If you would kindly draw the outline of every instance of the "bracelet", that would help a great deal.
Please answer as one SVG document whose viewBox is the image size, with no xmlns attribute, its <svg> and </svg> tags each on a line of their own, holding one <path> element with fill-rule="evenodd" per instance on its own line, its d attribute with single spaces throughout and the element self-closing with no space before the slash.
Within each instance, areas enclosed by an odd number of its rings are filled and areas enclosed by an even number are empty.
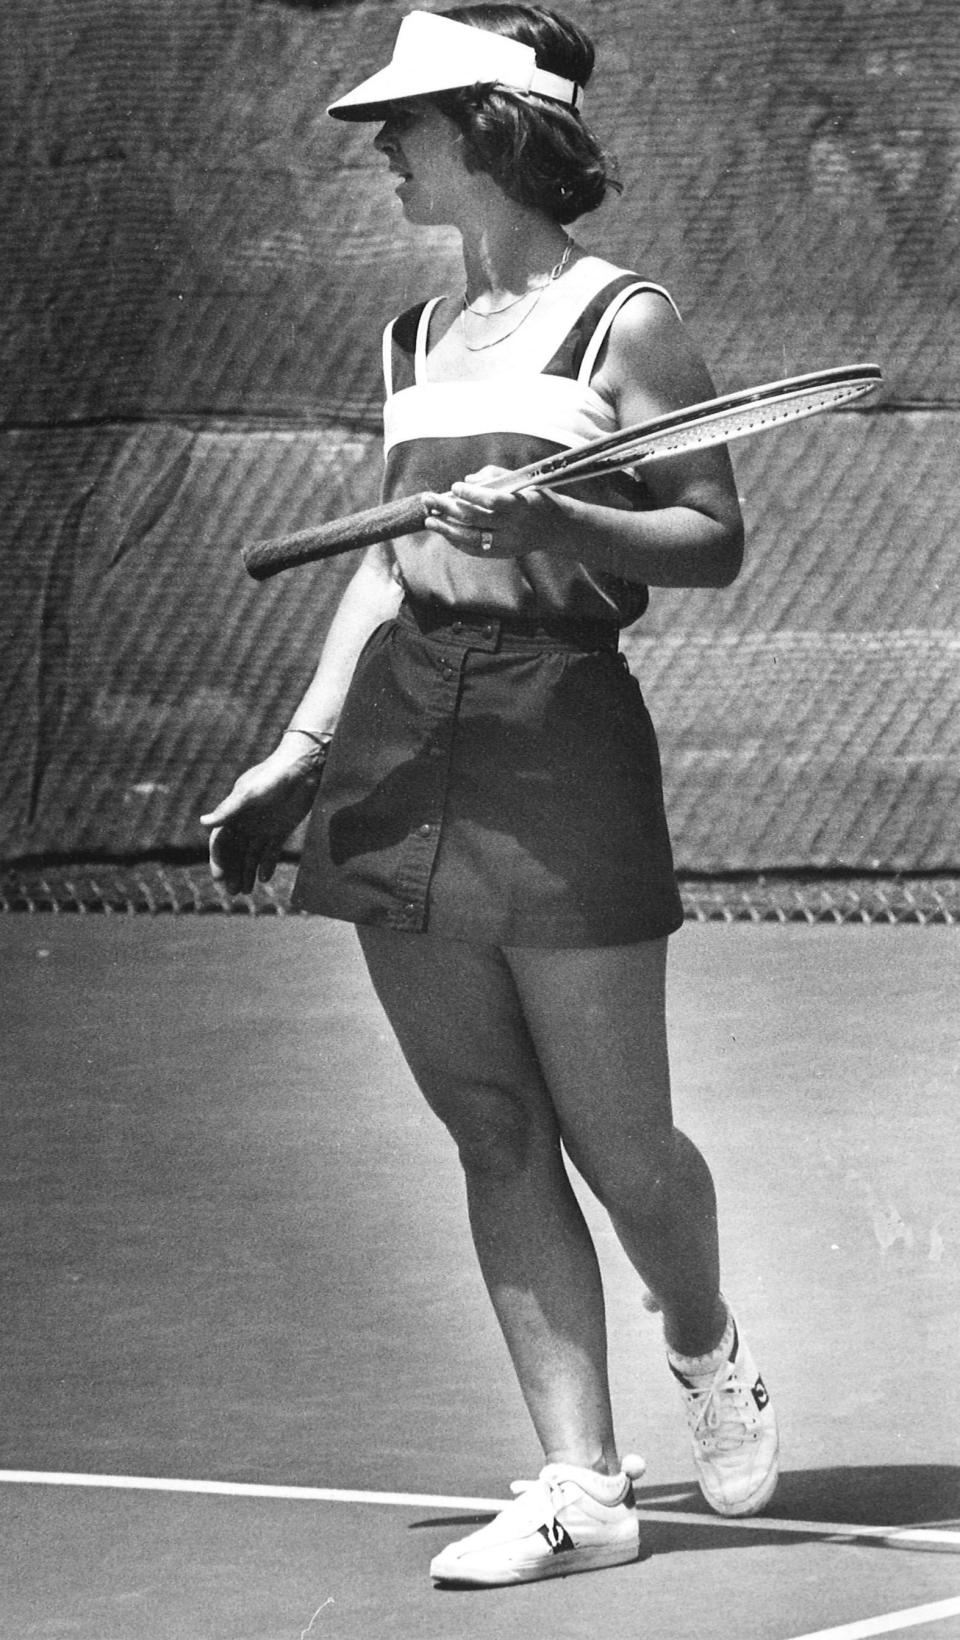
<svg viewBox="0 0 960 1640">
<path fill-rule="evenodd" d="M 322 769 L 326 761 L 333 737 L 332 732 L 319 733 L 302 727 L 291 727 L 284 731 L 282 738 L 294 733 L 304 736 L 311 741 L 315 749 L 314 758 L 314 767 L 318 770 Z"/>
<path fill-rule="evenodd" d="M 316 732 L 300 726 L 292 726 L 285 730 L 284 734 L 296 733 L 304 735 L 312 741 L 326 754 L 333 739 L 332 732 Z"/>
</svg>

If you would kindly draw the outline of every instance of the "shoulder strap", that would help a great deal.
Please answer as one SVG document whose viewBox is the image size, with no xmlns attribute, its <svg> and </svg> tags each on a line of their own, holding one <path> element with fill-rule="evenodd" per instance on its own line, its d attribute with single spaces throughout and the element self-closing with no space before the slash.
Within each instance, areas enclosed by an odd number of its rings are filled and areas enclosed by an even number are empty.
<svg viewBox="0 0 960 1640">
<path fill-rule="evenodd" d="M 614 320 L 621 309 L 634 295 L 645 291 L 660 295 L 665 298 L 680 319 L 679 311 L 666 289 L 660 285 L 628 275 L 600 293 L 597 299 L 598 304 L 606 300 L 586 343 L 577 372 L 577 378 L 581 383 L 588 384 L 594 372 L 599 355 Z"/>
<path fill-rule="evenodd" d="M 428 303 L 420 303 L 406 310 L 387 325 L 383 334 L 383 371 L 385 394 L 388 398 L 398 391 L 413 384 L 415 377 L 415 365 L 418 333 L 421 317 Z"/>
<path fill-rule="evenodd" d="M 544 370 L 543 374 L 564 376 L 588 384 L 595 368 L 597 358 L 614 318 L 622 305 L 633 295 L 645 289 L 664 296 L 677 311 L 667 291 L 659 285 L 640 279 L 635 273 L 625 272 L 605 283 L 588 302 L 566 334 Z"/>
<path fill-rule="evenodd" d="M 434 310 L 443 297 L 439 296 L 409 308 L 388 324 L 383 333 L 383 377 L 386 397 L 424 380 L 429 333 L 430 320 Z"/>
<path fill-rule="evenodd" d="M 434 311 L 444 297 L 440 296 L 431 299 L 422 305 L 416 336 L 415 363 L 415 380 L 418 384 L 426 381 L 426 365 L 429 335 L 429 325 Z"/>
<path fill-rule="evenodd" d="M 382 334 L 382 369 L 385 399 L 389 399 L 393 394 L 393 354 L 394 332 L 397 321 L 393 320 L 387 324 Z"/>
</svg>

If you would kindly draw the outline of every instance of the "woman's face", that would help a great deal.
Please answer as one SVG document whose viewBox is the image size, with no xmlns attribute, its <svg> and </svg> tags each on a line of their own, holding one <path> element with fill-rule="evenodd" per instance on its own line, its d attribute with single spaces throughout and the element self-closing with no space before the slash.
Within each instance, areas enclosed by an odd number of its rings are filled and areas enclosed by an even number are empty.
<svg viewBox="0 0 960 1640">
<path fill-rule="evenodd" d="M 374 146 L 388 158 L 390 171 L 401 179 L 395 191 L 408 220 L 423 225 L 446 225 L 459 220 L 464 208 L 464 186 L 470 175 L 463 162 L 460 132 L 454 123 L 427 100 L 392 105 L 387 119 L 374 140 Z"/>
</svg>

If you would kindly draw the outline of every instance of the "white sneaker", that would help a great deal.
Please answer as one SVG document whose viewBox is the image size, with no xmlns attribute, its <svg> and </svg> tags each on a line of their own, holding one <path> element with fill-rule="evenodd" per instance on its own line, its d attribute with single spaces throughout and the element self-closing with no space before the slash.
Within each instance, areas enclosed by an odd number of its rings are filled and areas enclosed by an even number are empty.
<svg viewBox="0 0 960 1640">
<path fill-rule="evenodd" d="M 566 1463 L 545 1466 L 537 1481 L 513 1483 L 511 1490 L 518 1494 L 490 1523 L 444 1549 L 431 1563 L 430 1573 L 435 1582 L 490 1586 L 519 1583 L 597 1569 L 637 1560 L 639 1552 L 639 1529 L 631 1483 L 645 1471 L 642 1459 L 624 1458 L 622 1474 L 610 1478 Z"/>
<path fill-rule="evenodd" d="M 779 1438 L 775 1413 L 756 1365 L 732 1318 L 733 1345 L 719 1362 L 691 1362 L 668 1351 L 668 1364 L 681 1387 L 700 1488 L 707 1502 L 719 1515 L 738 1516 L 756 1513 L 769 1502 L 777 1486 Z"/>
</svg>

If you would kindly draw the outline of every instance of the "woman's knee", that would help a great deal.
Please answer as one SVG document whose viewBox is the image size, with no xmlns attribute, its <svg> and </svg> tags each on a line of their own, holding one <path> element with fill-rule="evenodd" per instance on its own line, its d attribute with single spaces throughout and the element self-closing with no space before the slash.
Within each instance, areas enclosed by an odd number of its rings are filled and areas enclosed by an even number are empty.
<svg viewBox="0 0 960 1640">
<path fill-rule="evenodd" d="M 475 1085 L 441 1097 L 427 1093 L 428 1101 L 447 1129 L 457 1147 L 461 1164 L 468 1175 L 503 1175 L 526 1171 L 546 1152 L 559 1149 L 559 1137 L 542 1110 L 513 1092 L 490 1086 Z"/>
</svg>

